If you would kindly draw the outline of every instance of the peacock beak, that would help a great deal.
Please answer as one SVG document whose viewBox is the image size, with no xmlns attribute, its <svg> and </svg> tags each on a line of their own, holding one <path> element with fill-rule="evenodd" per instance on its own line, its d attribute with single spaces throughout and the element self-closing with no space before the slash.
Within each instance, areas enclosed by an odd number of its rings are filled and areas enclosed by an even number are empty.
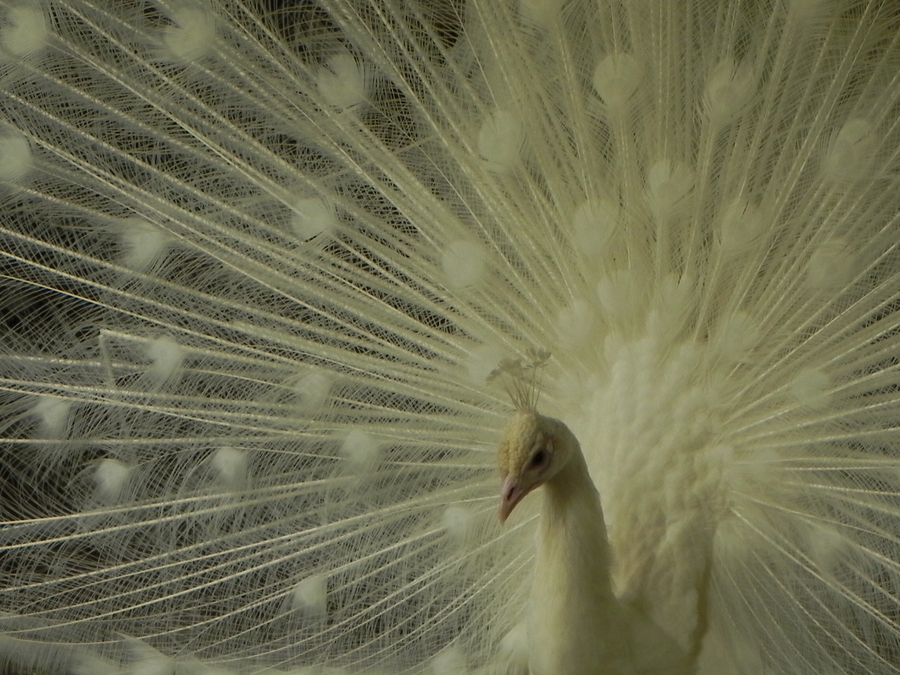
<svg viewBox="0 0 900 675">
<path fill-rule="evenodd" d="M 529 488 L 525 487 L 518 477 L 510 475 L 504 478 L 501 487 L 501 497 L 498 515 L 501 523 L 505 523 L 506 520 L 515 507 L 529 491 Z"/>
</svg>

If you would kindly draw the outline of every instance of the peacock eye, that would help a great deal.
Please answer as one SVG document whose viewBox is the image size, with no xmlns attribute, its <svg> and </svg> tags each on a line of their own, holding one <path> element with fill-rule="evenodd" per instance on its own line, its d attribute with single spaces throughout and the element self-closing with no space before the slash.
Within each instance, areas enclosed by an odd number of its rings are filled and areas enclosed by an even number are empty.
<svg viewBox="0 0 900 675">
<path fill-rule="evenodd" d="M 529 464 L 530 468 L 539 468 L 545 465 L 548 459 L 548 453 L 543 448 L 533 455 Z"/>
</svg>

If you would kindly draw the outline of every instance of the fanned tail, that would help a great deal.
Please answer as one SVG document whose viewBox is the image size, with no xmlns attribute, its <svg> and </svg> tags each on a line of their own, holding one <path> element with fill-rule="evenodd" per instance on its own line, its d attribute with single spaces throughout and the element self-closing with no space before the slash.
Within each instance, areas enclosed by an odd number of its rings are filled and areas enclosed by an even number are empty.
<svg viewBox="0 0 900 675">
<path fill-rule="evenodd" d="M 898 411 L 900 327 L 900 19 L 888 2 L 553 2 L 215 2 L 21 1 L 0 3 L 0 234 L 3 334 L 0 343 L 0 662 L 46 673 L 214 667 L 248 672 L 311 666 L 359 672 L 500 672 L 523 651 L 517 630 L 530 584 L 533 518 L 501 531 L 495 520 L 494 445 L 506 411 L 505 394 L 485 381 L 502 360 L 538 347 L 551 351 L 540 405 L 576 432 L 602 497 L 615 556 L 618 590 L 711 669 L 731 667 L 735 673 L 900 672 Z"/>
</svg>

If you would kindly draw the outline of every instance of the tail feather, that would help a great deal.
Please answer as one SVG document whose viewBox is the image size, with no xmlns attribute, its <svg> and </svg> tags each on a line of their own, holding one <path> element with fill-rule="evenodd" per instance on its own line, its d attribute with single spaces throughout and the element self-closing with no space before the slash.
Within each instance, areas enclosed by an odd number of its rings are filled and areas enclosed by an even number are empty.
<svg viewBox="0 0 900 675">
<path fill-rule="evenodd" d="M 897 428 L 900 271 L 900 18 L 886 2 L 542 2 L 269 2 L 99 3 L 83 0 L 0 1 L 0 239 L 4 332 L 0 345 L 0 520 L 0 661 L 26 671 L 91 672 L 339 667 L 351 672 L 491 672 L 522 667 L 518 626 L 530 583 L 533 517 L 500 529 L 495 520 L 494 444 L 506 409 L 503 392 L 484 382 L 502 359 L 538 345 L 553 352 L 540 404 L 579 436 L 608 518 L 618 591 L 698 657 L 702 672 L 900 672 Z"/>
</svg>

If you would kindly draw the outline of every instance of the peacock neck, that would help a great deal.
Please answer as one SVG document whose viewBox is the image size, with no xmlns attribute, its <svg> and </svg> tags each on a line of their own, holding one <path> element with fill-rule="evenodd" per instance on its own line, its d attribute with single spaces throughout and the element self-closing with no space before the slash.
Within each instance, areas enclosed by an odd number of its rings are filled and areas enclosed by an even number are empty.
<svg viewBox="0 0 900 675">
<path fill-rule="evenodd" d="M 544 502 L 539 529 L 540 535 L 529 623 L 529 663 L 533 675 L 591 675 L 608 672 L 603 666 L 625 641 L 623 608 L 613 594 L 610 576 L 610 554 L 599 496 L 591 480 L 576 440 L 569 461 L 543 488 Z"/>
<path fill-rule="evenodd" d="M 543 486 L 544 506 L 541 514 L 540 535 L 529 623 L 529 662 L 532 675 L 593 675 L 607 671 L 604 665 L 624 640 L 621 606 L 613 594 L 609 568 L 610 556 L 600 499 L 592 482 L 578 442 L 561 421 L 555 437 L 570 444 L 566 465 Z"/>
<path fill-rule="evenodd" d="M 529 667 L 532 675 L 619 675 L 636 673 L 686 675 L 692 671 L 686 656 L 672 639 L 637 610 L 620 602 L 613 592 L 610 570 L 611 556 L 599 495 L 591 479 L 577 440 L 561 422 L 553 421 L 560 426 L 554 436 L 569 445 L 569 458 L 564 467 L 543 486 L 544 502 L 539 529 L 540 537 L 529 621 Z"/>
<path fill-rule="evenodd" d="M 542 511 L 540 533 L 541 541 L 539 561 L 552 566 L 564 564 L 570 574 L 574 574 L 579 578 L 592 580 L 591 590 L 595 593 L 594 598 L 597 602 L 614 600 L 610 571 L 611 558 L 605 523 L 599 495 L 591 479 L 578 442 L 570 433 L 572 449 L 568 463 L 544 486 L 544 505 Z"/>
</svg>

